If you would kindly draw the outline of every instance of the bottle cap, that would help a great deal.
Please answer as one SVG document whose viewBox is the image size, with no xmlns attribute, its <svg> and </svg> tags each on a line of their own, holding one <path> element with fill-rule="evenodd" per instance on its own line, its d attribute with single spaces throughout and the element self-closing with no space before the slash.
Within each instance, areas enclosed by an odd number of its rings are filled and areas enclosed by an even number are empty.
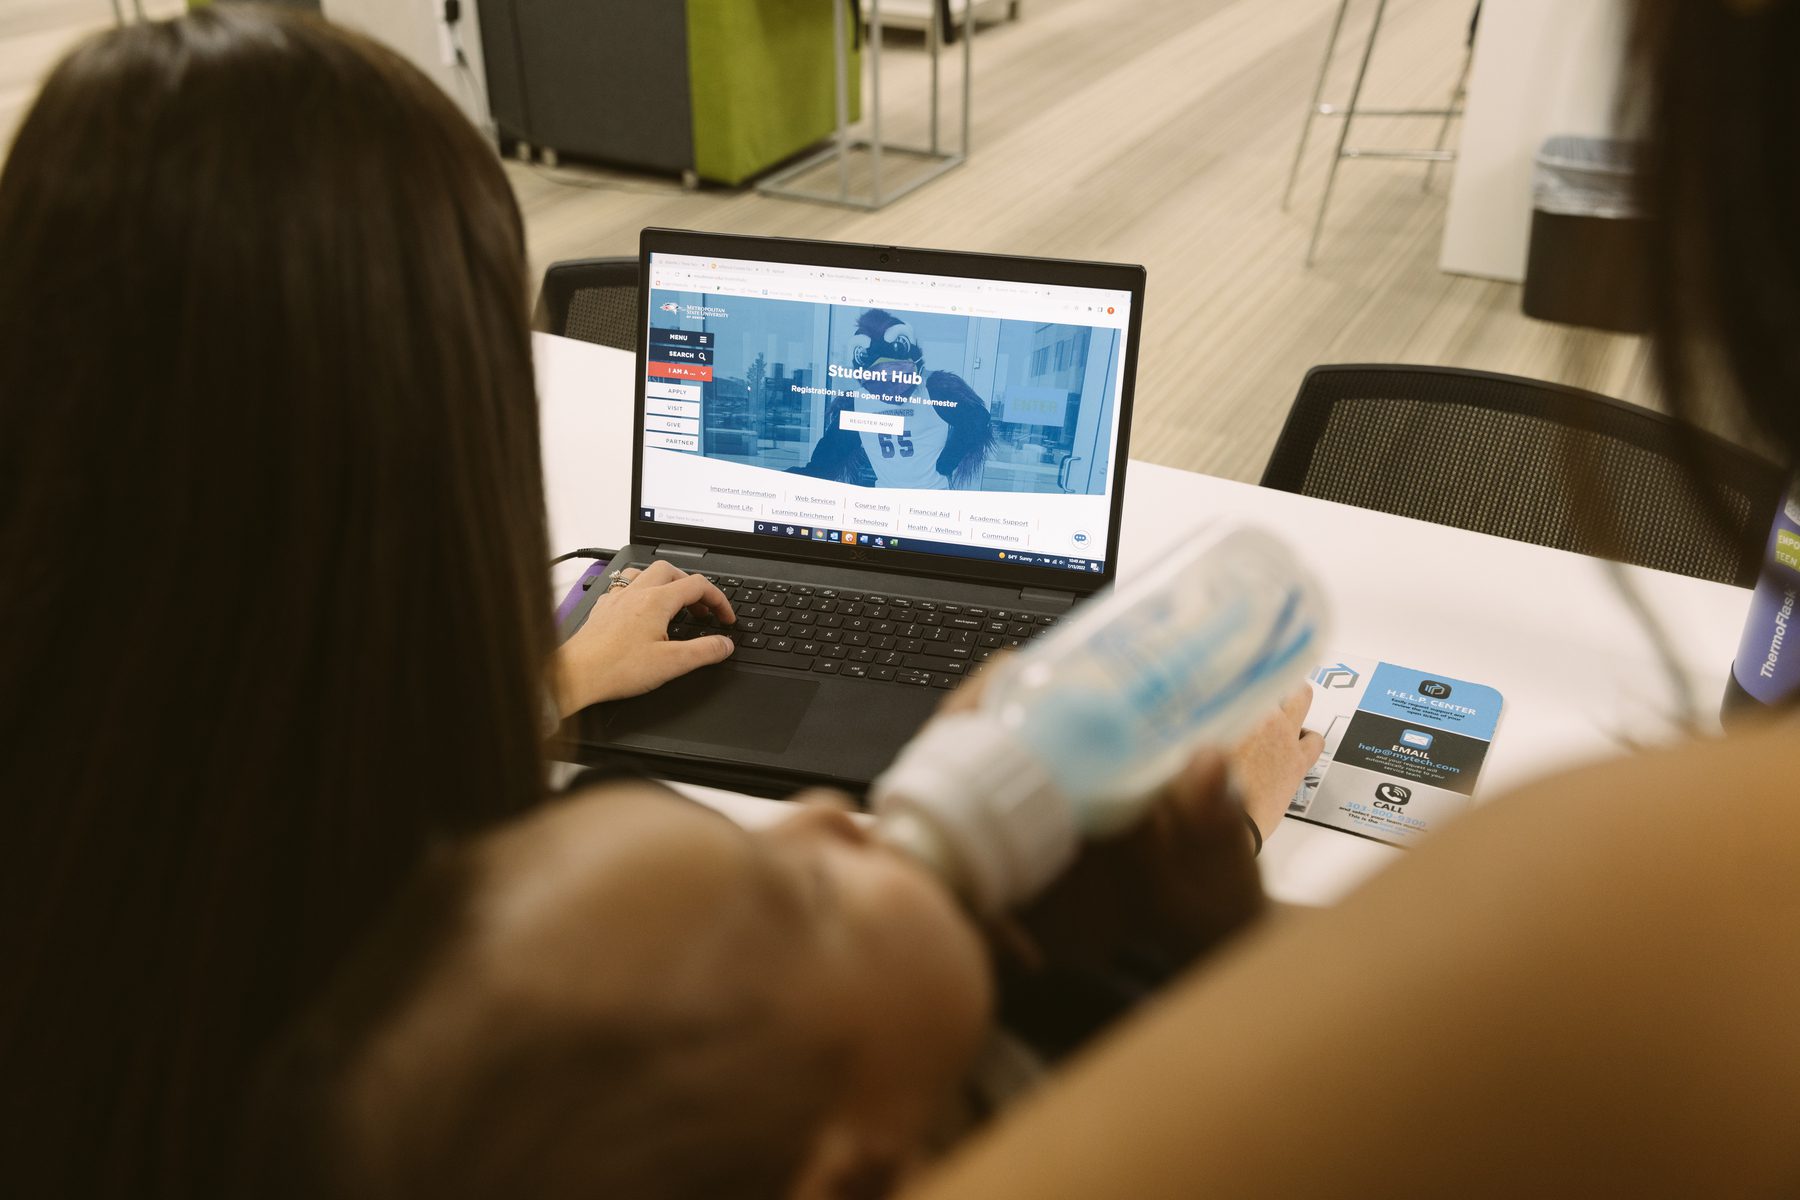
<svg viewBox="0 0 1800 1200">
<path fill-rule="evenodd" d="M 1057 877 L 1074 858 L 1081 838 L 1076 815 L 1035 754 L 989 712 L 966 712 L 934 719 L 871 787 L 871 807 L 876 816 L 878 837 L 924 861 L 980 915 L 992 915 L 1030 899 Z"/>
</svg>

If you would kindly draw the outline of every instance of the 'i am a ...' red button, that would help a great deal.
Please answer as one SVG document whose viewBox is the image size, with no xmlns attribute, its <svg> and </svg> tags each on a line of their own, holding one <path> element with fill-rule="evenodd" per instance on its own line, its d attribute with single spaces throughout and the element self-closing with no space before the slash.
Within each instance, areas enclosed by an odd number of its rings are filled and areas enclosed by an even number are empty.
<svg viewBox="0 0 1800 1200">
<path fill-rule="evenodd" d="M 702 365 L 691 363 L 651 362 L 647 364 L 648 374 L 652 377 L 690 380 L 708 382 L 713 380 L 713 368 L 709 365 Z"/>
</svg>

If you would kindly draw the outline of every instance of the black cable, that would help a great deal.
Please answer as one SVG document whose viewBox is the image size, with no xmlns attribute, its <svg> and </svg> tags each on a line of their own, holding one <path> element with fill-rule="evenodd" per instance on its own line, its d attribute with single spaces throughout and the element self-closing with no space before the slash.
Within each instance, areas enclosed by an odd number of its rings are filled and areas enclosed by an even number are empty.
<svg viewBox="0 0 1800 1200">
<path fill-rule="evenodd" d="M 592 547 L 584 547 L 558 556 L 552 559 L 550 565 L 554 566 L 567 561 L 578 558 L 599 559 L 610 559 L 617 556 L 618 551 Z"/>
<path fill-rule="evenodd" d="M 472 118 L 490 138 L 497 136 L 496 122 L 489 103 L 485 81 L 478 77 L 466 53 L 459 23 L 461 15 L 460 0 L 445 0 L 443 12 L 445 26 L 454 58 L 451 68 L 460 90 L 465 93 L 473 109 Z"/>
</svg>

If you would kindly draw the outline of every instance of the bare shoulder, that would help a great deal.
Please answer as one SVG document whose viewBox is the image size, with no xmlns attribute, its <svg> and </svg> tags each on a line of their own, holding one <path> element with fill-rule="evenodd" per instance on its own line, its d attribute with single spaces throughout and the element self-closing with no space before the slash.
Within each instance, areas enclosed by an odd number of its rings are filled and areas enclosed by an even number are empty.
<svg viewBox="0 0 1800 1200">
<path fill-rule="evenodd" d="M 1784 1194 L 1800 1165 L 1789 1131 L 1800 1118 L 1800 1043 L 1790 1019 L 1800 973 L 1800 829 L 1791 723 L 1595 763 L 1495 797 L 1333 907 L 1270 924 L 1194 975 L 961 1154 L 917 1195 L 930 1200 L 1071 1200 L 1099 1195 L 1168 1200 L 1197 1196 L 1628 1195 Z M 1402 1154 L 1368 1154 L 1369 1114 L 1412 1114 Z M 1322 1123 L 1294 1142 L 1294 1113 L 1344 1114 L 1342 1129 Z"/>
<path fill-rule="evenodd" d="M 1512 806 L 1556 810 L 1558 823 L 1572 823 L 1576 833 L 1591 836 L 1601 825 L 1617 825 L 1615 837 L 1637 831 L 1646 837 L 1679 836 L 1703 827 L 1719 838 L 1752 829 L 1761 829 L 1779 843 L 1777 835 L 1800 836 L 1800 804 L 1794 803 L 1800 780 L 1794 753 L 1800 748 L 1800 724 L 1790 719 L 1770 722 L 1733 736 L 1688 741 L 1574 769 L 1542 780 L 1488 805 L 1496 819 Z M 1800 855 L 1800 842 L 1788 842 L 1783 852 Z"/>
<path fill-rule="evenodd" d="M 1563 912 L 1555 919 L 1560 926 L 1609 925 L 1635 910 L 1637 923 L 1737 914 L 1760 925 L 1800 900 L 1800 810 L 1794 757 L 1800 726 L 1790 720 L 1722 738 L 1697 739 L 1568 770 L 1488 800 L 1477 813 L 1449 828 L 1400 869 L 1375 882 L 1376 892 L 1398 887 L 1441 897 L 1475 887 L 1497 897 L 1556 896 Z M 1517 936 L 1532 928 L 1516 909 L 1495 923 Z"/>
</svg>

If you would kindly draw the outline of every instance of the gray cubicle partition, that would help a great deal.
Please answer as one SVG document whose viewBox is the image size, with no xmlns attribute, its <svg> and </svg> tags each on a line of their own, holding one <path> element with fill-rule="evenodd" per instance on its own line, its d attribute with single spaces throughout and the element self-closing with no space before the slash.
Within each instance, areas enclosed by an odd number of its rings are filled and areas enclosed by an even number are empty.
<svg viewBox="0 0 1800 1200">
<path fill-rule="evenodd" d="M 687 51 L 686 5 L 678 0 L 482 0 L 480 14 L 491 109 L 501 138 L 576 156 L 675 173 L 694 167 L 693 118 Z"/>
</svg>

